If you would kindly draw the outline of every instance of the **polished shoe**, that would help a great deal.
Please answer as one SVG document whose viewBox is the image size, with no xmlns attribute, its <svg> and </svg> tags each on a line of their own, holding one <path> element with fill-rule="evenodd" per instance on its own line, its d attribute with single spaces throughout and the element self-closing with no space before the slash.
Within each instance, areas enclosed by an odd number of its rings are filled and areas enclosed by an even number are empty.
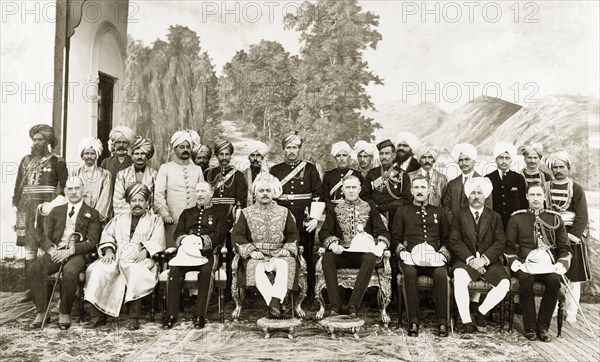
<svg viewBox="0 0 600 362">
<path fill-rule="evenodd" d="M 475 326 L 472 322 L 468 322 L 470 323 L 463 324 L 462 331 L 463 334 L 473 334 L 475 331 Z"/>
<path fill-rule="evenodd" d="M 419 325 L 416 323 L 411 323 L 408 330 L 408 335 L 414 337 L 418 336 L 419 332 Z"/>
<path fill-rule="evenodd" d="M 193 319 L 194 328 L 197 329 L 203 329 L 206 323 L 206 321 L 204 317 L 202 316 L 194 316 Z"/>
<path fill-rule="evenodd" d="M 128 323 L 128 329 L 131 330 L 138 330 L 140 327 L 139 318 L 129 318 Z"/>
<path fill-rule="evenodd" d="M 545 342 L 550 342 L 552 338 L 550 336 L 548 333 L 548 331 L 544 329 L 538 331 L 537 337 L 538 337 L 540 341 Z"/>
<path fill-rule="evenodd" d="M 333 317 L 338 316 L 341 314 L 340 307 L 337 305 L 332 305 L 331 309 L 329 313 L 329 317 Z"/>
<path fill-rule="evenodd" d="M 66 314 L 59 314 L 59 318 L 58 325 L 60 330 L 66 330 L 70 328 L 71 324 L 70 315 Z"/>
<path fill-rule="evenodd" d="M 477 327 L 477 329 L 481 332 L 485 332 L 485 331 L 487 327 L 488 320 L 487 316 L 480 313 L 478 309 L 476 311 L 475 319 L 475 323 Z"/>
<path fill-rule="evenodd" d="M 30 290 L 27 290 L 22 297 L 17 300 L 18 303 L 24 303 L 33 301 L 33 298 Z"/>
<path fill-rule="evenodd" d="M 271 301 L 269 304 L 269 317 L 272 318 L 281 318 L 281 303 L 279 299 L 279 298 L 272 297 Z"/>
<path fill-rule="evenodd" d="M 106 322 L 106 318 L 97 317 L 93 317 L 88 324 L 84 325 L 84 328 L 87 329 L 94 329 L 98 327 L 106 325 L 107 321 Z"/>
<path fill-rule="evenodd" d="M 174 326 L 176 322 L 176 317 L 172 315 L 168 315 L 163 321 L 163 326 L 162 324 L 163 329 L 172 329 Z"/>
<path fill-rule="evenodd" d="M 534 330 L 528 330 L 525 332 L 525 336 L 528 340 L 532 341 L 536 341 L 537 339 L 537 338 L 536 334 Z"/>
<path fill-rule="evenodd" d="M 71 324 L 70 322 L 66 323 L 59 323 L 58 325 L 60 330 L 68 330 L 70 328 Z"/>
<path fill-rule="evenodd" d="M 358 310 L 358 308 L 354 305 L 350 305 L 348 308 L 348 316 L 352 318 L 357 318 Z"/>
<path fill-rule="evenodd" d="M 446 325 L 442 324 L 443 325 L 439 325 L 438 330 L 438 336 L 441 337 L 448 337 L 448 329 Z"/>
</svg>

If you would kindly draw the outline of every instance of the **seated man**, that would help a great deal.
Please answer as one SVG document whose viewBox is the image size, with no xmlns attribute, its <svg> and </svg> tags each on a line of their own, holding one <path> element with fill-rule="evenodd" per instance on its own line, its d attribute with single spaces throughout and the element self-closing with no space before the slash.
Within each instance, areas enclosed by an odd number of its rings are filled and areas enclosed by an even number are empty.
<svg viewBox="0 0 600 362">
<path fill-rule="evenodd" d="M 421 175 L 417 175 L 412 181 L 411 192 L 414 198 L 413 203 L 397 208 L 391 232 L 393 245 L 396 246 L 395 251 L 399 259 L 399 265 L 404 276 L 404 286 L 409 323 L 409 336 L 418 336 L 419 328 L 419 304 L 417 286 L 417 279 L 419 275 L 425 275 L 433 278 L 434 288 L 434 300 L 436 307 L 436 317 L 438 325 L 438 335 L 443 338 L 448 336 L 447 322 L 448 318 L 448 291 L 447 268 L 446 264 L 450 259 L 450 254 L 447 248 L 449 227 L 446 215 L 441 207 L 430 205 L 428 199 L 430 190 L 429 181 Z M 415 252 L 421 250 L 420 254 Z"/>
<path fill-rule="evenodd" d="M 169 277 L 167 285 L 167 315 L 163 322 L 163 328 L 172 329 L 178 317 L 180 296 L 182 289 L 182 283 L 186 273 L 190 271 L 199 271 L 198 278 L 198 295 L 194 311 L 193 322 L 195 328 L 200 329 L 205 327 L 208 299 L 210 298 L 209 291 L 213 267 L 215 261 L 213 250 L 221 246 L 227 233 L 231 228 L 231 223 L 228 218 L 228 209 L 213 207 L 212 201 L 213 189 L 207 181 L 201 181 L 196 185 L 197 205 L 183 211 L 176 226 L 173 238 L 180 249 L 176 257 L 169 262 Z M 192 257 L 182 258 L 188 246 L 180 247 L 191 242 L 196 249 Z"/>
<path fill-rule="evenodd" d="M 553 312 L 557 304 L 560 287 L 560 275 L 564 275 L 569 268 L 572 255 L 568 237 L 564 224 L 559 213 L 544 209 L 545 191 L 540 183 L 531 183 L 528 187 L 526 196 L 530 208 L 514 212 L 509 221 L 506 232 L 506 245 L 505 252 L 511 263 L 511 269 L 519 280 L 519 296 L 525 334 L 526 338 L 532 341 L 536 340 L 536 334 L 541 341 L 548 342 L 552 339 L 548 333 Z M 533 286 L 535 281 L 543 283 L 545 287 L 537 317 L 536 316 Z M 536 263 L 527 263 L 529 255 L 535 255 Z M 546 257 L 546 264 L 540 261 Z M 516 246 L 520 247 L 516 255 Z M 538 264 L 537 270 L 532 264 Z"/>
<path fill-rule="evenodd" d="M 160 216 L 148 211 L 150 191 L 146 185 L 138 182 L 133 184 L 126 189 L 125 196 L 130 206 L 130 212 L 117 215 L 104 228 L 98 248 L 100 259 L 91 264 L 86 272 L 85 299 L 93 305 L 92 319 L 88 327 L 93 328 L 105 322 L 105 317 L 102 313 L 118 318 L 123 302 L 129 303 L 129 330 L 139 329 L 139 315 L 141 304 L 141 298 L 151 293 L 158 282 L 157 273 L 157 264 L 150 258 L 157 253 L 165 250 L 165 237 L 163 220 Z"/>
<path fill-rule="evenodd" d="M 355 317 L 361 303 L 378 258 L 384 250 L 389 248 L 390 235 L 383 222 L 381 215 L 375 206 L 360 199 L 361 183 L 358 177 L 353 174 L 342 179 L 342 190 L 344 197 L 344 201 L 337 204 L 329 205 L 323 225 L 319 233 L 319 238 L 328 251 L 323 255 L 322 266 L 331 308 L 330 317 L 343 313 Z M 337 268 L 360 268 L 347 308 L 343 308 L 338 287 Z M 371 252 L 345 252 L 356 236 L 370 238 L 374 238 L 375 248 L 371 249 L 378 254 L 378 256 Z"/>
<path fill-rule="evenodd" d="M 280 181 L 275 177 L 267 173 L 261 173 L 257 177 L 252 186 L 255 199 L 255 204 L 242 210 L 239 218 L 232 229 L 232 241 L 243 262 L 242 270 L 238 273 L 239 285 L 255 285 L 269 306 L 269 317 L 274 318 L 280 318 L 283 314 L 282 303 L 287 293 L 287 289 L 292 290 L 296 282 L 298 271 L 298 266 L 296 262 L 297 251 L 298 232 L 294 218 L 287 208 L 277 205 L 273 200 L 281 195 L 282 189 Z M 276 272 L 273 284 L 268 278 L 266 273 Z"/>
<path fill-rule="evenodd" d="M 37 311 L 37 315 L 30 328 L 35 329 L 41 327 L 49 302 L 45 277 L 62 270 L 61 294 L 59 310 L 59 328 L 66 331 L 70 326 L 70 317 L 77 287 L 79 273 L 85 270 L 86 262 L 85 255 L 95 251 L 101 232 L 101 224 L 99 212 L 84 203 L 83 200 L 83 180 L 76 176 L 67 180 L 65 187 L 68 203 L 54 208 L 44 220 L 44 230 L 41 247 L 46 253 L 34 263 L 30 267 L 27 272 L 27 280 Z M 71 236 L 75 233 L 81 234 L 80 241 L 73 244 Z"/>
<path fill-rule="evenodd" d="M 482 304 L 477 308 L 475 321 L 477 327 L 481 332 L 487 325 L 487 313 L 495 306 L 503 300 L 510 287 L 510 282 L 500 260 L 505 246 L 505 238 L 503 225 L 500 215 L 484 205 L 486 199 L 492 191 L 492 183 L 485 179 L 480 177 L 475 177 L 465 184 L 465 193 L 469 200 L 469 207 L 463 208 L 453 219 L 450 231 L 449 246 L 456 259 L 453 265 L 454 281 L 454 293 L 457 306 L 463 325 L 463 333 L 474 333 L 475 327 L 471 320 L 468 284 L 481 278 L 494 286 L 489 292 Z"/>
</svg>

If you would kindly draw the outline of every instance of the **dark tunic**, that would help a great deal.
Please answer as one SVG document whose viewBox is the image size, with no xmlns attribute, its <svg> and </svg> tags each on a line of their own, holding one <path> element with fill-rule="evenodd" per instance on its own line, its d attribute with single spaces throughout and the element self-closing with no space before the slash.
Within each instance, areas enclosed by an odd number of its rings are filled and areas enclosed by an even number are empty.
<svg viewBox="0 0 600 362">
<path fill-rule="evenodd" d="M 332 202 L 339 202 L 344 200 L 341 184 L 332 194 L 331 191 L 347 174 L 356 176 L 361 181 L 361 191 L 360 195 L 361 199 L 368 201 L 368 197 L 371 193 L 369 181 L 368 183 L 359 171 L 352 169 L 341 169 L 337 168 L 325 172 L 323 179 L 323 197 L 328 204 Z"/>
<path fill-rule="evenodd" d="M 507 227 L 509 219 L 513 212 L 528 207 L 528 202 L 525 196 L 526 194 L 526 182 L 522 175 L 509 170 L 504 178 L 501 179 L 498 171 L 495 171 L 486 175 L 485 177 L 489 178 L 493 185 L 492 198 L 493 210 L 501 216 L 504 229 Z"/>
<path fill-rule="evenodd" d="M 223 168 L 221 167 L 216 167 L 210 168 L 204 172 L 205 180 L 215 187 L 216 187 L 213 196 L 213 203 L 216 205 L 226 205 L 225 209 L 232 210 L 232 206 L 238 205 L 242 208 L 245 208 L 247 204 L 247 192 L 248 190 L 245 178 L 242 172 L 236 170 L 233 175 L 219 187 L 217 187 L 228 173 L 229 174 L 234 168 L 230 165 Z"/>
<path fill-rule="evenodd" d="M 448 251 L 449 224 L 443 208 L 427 204 L 428 205 L 422 207 L 412 203 L 397 209 L 391 231 L 392 243 L 392 250 L 398 254 L 398 245 L 403 244 L 409 253 L 413 247 L 426 241 L 430 245 L 437 251 L 444 246 Z"/>
<path fill-rule="evenodd" d="M 58 194 L 62 194 L 68 176 L 68 172 L 64 159 L 54 154 L 50 153 L 42 157 L 29 155 L 25 156 L 21 161 L 19 167 L 13 195 L 13 204 L 17 209 L 17 217 L 15 229 L 17 234 L 17 245 L 35 248 L 39 245 L 42 236 L 44 219 L 40 214 L 38 217 L 36 226 L 36 215 L 38 206 L 42 203 L 52 201 Z"/>
<path fill-rule="evenodd" d="M 383 166 L 371 169 L 366 177 L 366 181 L 370 184 L 370 193 L 367 197 L 368 200 L 373 202 L 377 207 L 380 213 L 384 214 L 387 213 L 387 217 L 390 224 L 393 222 L 395 210 L 399 207 L 411 203 L 413 199 L 413 197 L 410 191 L 411 182 L 407 172 L 403 172 L 395 175 L 393 179 L 388 179 L 384 185 L 378 189 L 372 188 L 373 182 L 381 177 L 383 173 Z M 395 169 L 400 172 L 398 168 Z"/>
<path fill-rule="evenodd" d="M 213 249 L 222 245 L 226 234 L 231 228 L 231 222 L 227 217 L 227 210 L 215 207 L 211 204 L 204 206 L 195 206 L 184 210 L 181 215 L 174 231 L 173 238 L 178 246 L 181 238 L 186 235 L 190 235 L 203 236 L 203 247 L 202 252 L 206 257 Z"/>
</svg>

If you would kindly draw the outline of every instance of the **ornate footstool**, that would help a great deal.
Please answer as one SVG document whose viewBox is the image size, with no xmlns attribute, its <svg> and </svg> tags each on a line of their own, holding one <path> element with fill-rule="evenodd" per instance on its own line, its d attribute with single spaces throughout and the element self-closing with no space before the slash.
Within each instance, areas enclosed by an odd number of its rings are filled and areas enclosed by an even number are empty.
<svg viewBox="0 0 600 362">
<path fill-rule="evenodd" d="M 277 319 L 264 317 L 257 320 L 257 325 L 263 330 L 265 334 L 265 338 L 270 338 L 272 332 L 278 331 L 282 331 L 287 332 L 287 336 L 290 340 L 294 338 L 293 334 L 295 328 L 301 325 L 301 321 L 296 318 L 283 318 Z"/>
<path fill-rule="evenodd" d="M 330 334 L 332 339 L 336 339 L 335 331 L 347 331 L 351 332 L 356 339 L 359 339 L 358 333 L 360 329 L 364 324 L 364 320 L 359 318 L 355 318 L 345 315 L 340 315 L 338 316 L 328 317 L 320 321 L 319 324 L 327 328 Z"/>
</svg>

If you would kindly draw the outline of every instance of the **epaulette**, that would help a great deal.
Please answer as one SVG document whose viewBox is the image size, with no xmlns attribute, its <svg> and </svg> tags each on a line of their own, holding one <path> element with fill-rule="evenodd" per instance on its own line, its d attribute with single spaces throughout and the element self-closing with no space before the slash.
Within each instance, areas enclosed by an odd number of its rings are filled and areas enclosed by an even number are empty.
<svg viewBox="0 0 600 362">
<path fill-rule="evenodd" d="M 518 210 L 512 213 L 511 216 L 514 215 L 518 214 L 527 213 L 527 209 L 520 209 L 522 210 Z"/>
<path fill-rule="evenodd" d="M 557 215 L 561 216 L 559 215 L 561 214 L 553 210 L 549 209 L 544 209 L 544 212 L 551 214 Z"/>
</svg>

